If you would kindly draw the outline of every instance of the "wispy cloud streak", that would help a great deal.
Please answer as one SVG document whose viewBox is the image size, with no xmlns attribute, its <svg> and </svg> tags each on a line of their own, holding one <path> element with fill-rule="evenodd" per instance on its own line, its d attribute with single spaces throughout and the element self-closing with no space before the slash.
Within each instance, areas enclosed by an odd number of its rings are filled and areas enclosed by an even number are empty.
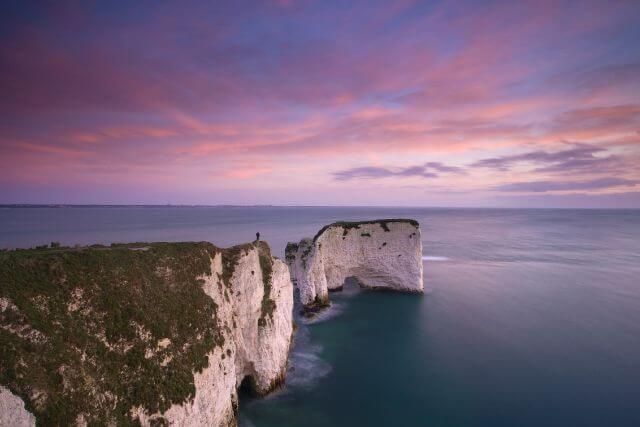
<svg viewBox="0 0 640 427">
<path fill-rule="evenodd" d="M 542 151 L 532 151 L 520 154 L 514 155 L 490 158 L 480 160 L 471 164 L 470 167 L 475 168 L 487 168 L 499 171 L 508 171 L 513 167 L 520 164 L 531 164 L 540 166 L 534 169 L 534 172 L 563 172 L 586 171 L 611 171 L 620 166 L 620 160 L 617 156 L 610 155 L 603 157 L 597 157 L 596 155 L 607 151 L 603 148 L 587 144 L 574 144 L 571 148 L 554 152 Z"/>
<path fill-rule="evenodd" d="M 409 177 L 436 178 L 440 175 L 437 173 L 463 173 L 461 168 L 449 166 L 436 162 L 429 162 L 422 165 L 403 167 L 398 167 L 394 168 L 370 166 L 364 167 L 358 167 L 340 171 L 334 172 L 334 178 L 339 181 L 345 181 L 355 179 L 374 179 L 394 177 L 399 178 Z"/>
</svg>

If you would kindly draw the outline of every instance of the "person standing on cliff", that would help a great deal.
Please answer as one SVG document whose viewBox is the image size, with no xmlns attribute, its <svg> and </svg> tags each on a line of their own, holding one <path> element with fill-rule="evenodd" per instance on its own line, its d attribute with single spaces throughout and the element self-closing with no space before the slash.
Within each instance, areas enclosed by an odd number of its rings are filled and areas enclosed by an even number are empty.
<svg viewBox="0 0 640 427">
<path fill-rule="evenodd" d="M 258 232 L 256 232 L 256 241 L 259 241 L 260 239 L 260 233 Z"/>
</svg>

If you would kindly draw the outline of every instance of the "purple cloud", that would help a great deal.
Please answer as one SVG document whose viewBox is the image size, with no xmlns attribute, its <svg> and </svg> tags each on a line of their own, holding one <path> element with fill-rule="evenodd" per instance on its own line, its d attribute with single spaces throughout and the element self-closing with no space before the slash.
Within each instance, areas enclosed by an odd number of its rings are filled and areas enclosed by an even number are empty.
<svg viewBox="0 0 640 427">
<path fill-rule="evenodd" d="M 448 166 L 438 162 L 428 162 L 424 164 L 424 167 L 433 169 L 439 172 L 446 173 L 462 173 L 464 172 L 462 168 L 452 166 Z"/>
<path fill-rule="evenodd" d="M 537 181 L 512 183 L 500 185 L 492 188 L 493 191 L 510 192 L 524 192 L 543 193 L 555 191 L 592 190 L 620 187 L 631 187 L 637 185 L 640 181 L 636 181 L 610 177 L 584 181 Z"/>
<path fill-rule="evenodd" d="M 412 177 L 435 178 L 439 176 L 436 172 L 445 173 L 462 173 L 463 169 L 456 167 L 448 166 L 438 162 L 428 162 L 422 165 L 411 166 L 407 167 L 395 168 L 377 167 L 373 166 L 353 168 L 336 172 L 333 174 L 335 179 L 341 181 L 345 181 L 353 179 L 375 179 L 391 177 Z"/>
<path fill-rule="evenodd" d="M 534 170 L 536 172 L 563 172 L 579 170 L 605 170 L 610 171 L 618 168 L 620 163 L 618 158 L 612 155 L 605 157 L 596 157 L 595 154 L 605 152 L 605 149 L 586 144 L 575 144 L 572 148 L 556 152 L 534 151 L 516 155 L 506 156 L 484 159 L 471 164 L 470 167 L 479 168 L 487 168 L 502 171 L 507 171 L 513 166 L 519 163 L 534 163 L 542 166 Z"/>
</svg>

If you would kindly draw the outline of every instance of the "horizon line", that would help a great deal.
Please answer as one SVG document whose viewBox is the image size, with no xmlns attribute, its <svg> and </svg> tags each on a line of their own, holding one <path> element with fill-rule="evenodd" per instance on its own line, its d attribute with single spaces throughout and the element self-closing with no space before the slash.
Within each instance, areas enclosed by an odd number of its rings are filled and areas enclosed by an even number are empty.
<svg viewBox="0 0 640 427">
<path fill-rule="evenodd" d="M 420 206 L 400 205 L 396 206 L 374 205 L 302 205 L 268 204 L 158 204 L 106 204 L 58 203 L 0 203 L 0 209 L 15 208 L 131 208 L 135 207 L 146 208 L 367 208 L 390 209 L 475 209 L 498 210 L 640 210 L 640 207 L 524 207 L 492 206 Z"/>
</svg>

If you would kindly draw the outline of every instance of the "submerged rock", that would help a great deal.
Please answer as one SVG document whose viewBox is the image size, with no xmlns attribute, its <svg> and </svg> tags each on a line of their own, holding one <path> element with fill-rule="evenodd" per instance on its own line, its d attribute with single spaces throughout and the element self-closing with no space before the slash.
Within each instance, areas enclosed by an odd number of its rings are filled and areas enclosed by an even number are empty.
<svg viewBox="0 0 640 427">
<path fill-rule="evenodd" d="M 362 288 L 422 293 L 423 289 L 422 266 L 422 250 L 420 229 L 417 221 L 406 219 L 386 219 L 360 222 L 338 222 L 323 227 L 313 239 L 309 238 L 303 239 L 298 243 L 288 243 L 285 253 L 285 258 L 289 267 L 292 279 L 298 288 L 304 314 L 311 314 L 329 304 L 328 292 L 341 290 L 346 278 L 355 277 Z"/>
<path fill-rule="evenodd" d="M 238 401 L 237 388 L 245 381 L 258 396 L 270 392 L 283 383 L 292 332 L 292 286 L 286 264 L 271 255 L 267 243 L 257 242 L 224 249 L 203 243 L 144 243 L 145 250 L 137 250 L 142 244 L 10 251 L 0 254 L 0 382 L 0 425 L 19 425 L 124 425 L 140 423 L 144 425 L 234 426 Z"/>
</svg>

